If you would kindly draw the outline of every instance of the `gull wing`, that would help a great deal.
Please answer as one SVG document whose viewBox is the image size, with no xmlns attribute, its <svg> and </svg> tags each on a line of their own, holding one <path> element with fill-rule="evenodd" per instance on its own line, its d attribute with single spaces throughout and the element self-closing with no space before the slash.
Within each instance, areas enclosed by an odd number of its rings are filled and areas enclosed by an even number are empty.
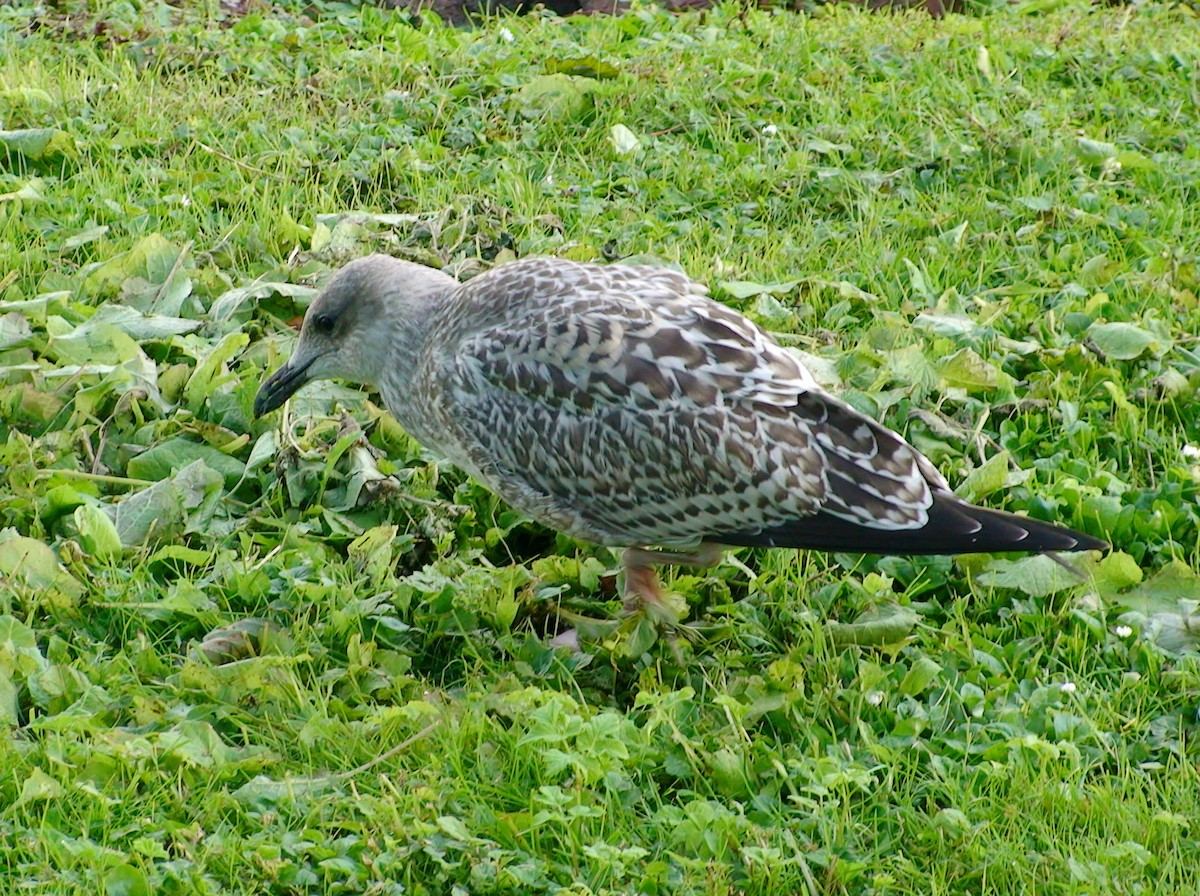
<svg viewBox="0 0 1200 896">
<path fill-rule="evenodd" d="M 444 409 L 475 469 L 509 500 L 578 534 L 609 543 L 676 544 L 773 531 L 820 514 L 878 532 L 918 529 L 926 524 L 935 491 L 950 492 L 939 474 L 905 440 L 821 390 L 798 360 L 747 319 L 702 295 L 702 288 L 674 271 L 540 262 L 528 271 L 500 269 L 507 277 L 467 283 L 503 311 L 486 326 L 464 333 L 444 363 L 453 371 Z"/>
</svg>

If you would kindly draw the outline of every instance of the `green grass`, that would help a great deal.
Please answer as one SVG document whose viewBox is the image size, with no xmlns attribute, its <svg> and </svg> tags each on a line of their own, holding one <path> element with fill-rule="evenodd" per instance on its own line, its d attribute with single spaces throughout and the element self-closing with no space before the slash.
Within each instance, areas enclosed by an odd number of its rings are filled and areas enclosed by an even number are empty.
<svg viewBox="0 0 1200 896">
<path fill-rule="evenodd" d="M 251 894 L 1195 893 L 1200 887 L 1197 594 L 1199 445 L 1200 115 L 1200 27 L 1186 6 L 1102 8 L 1061 1 L 942 21 L 829 7 L 807 16 L 726 9 L 675 18 L 644 8 L 622 18 L 512 18 L 462 32 L 332 3 L 225 19 L 219 5 L 0 6 L 0 599 L 0 893 Z M 292 345 L 287 326 L 329 269 L 377 249 L 468 274 L 515 255 L 656 256 L 679 264 L 800 350 L 855 404 L 905 432 L 972 499 L 1085 528 L 1115 545 L 1079 586 L 1036 559 L 890 559 L 744 551 L 707 575 L 674 574 L 670 584 L 689 602 L 695 641 L 625 630 L 572 655 L 546 646 L 564 614 L 615 614 L 612 554 L 535 527 L 451 468 L 441 468 L 360 393 L 330 384 L 301 393 L 287 418 L 250 419 L 254 390 Z"/>
</svg>

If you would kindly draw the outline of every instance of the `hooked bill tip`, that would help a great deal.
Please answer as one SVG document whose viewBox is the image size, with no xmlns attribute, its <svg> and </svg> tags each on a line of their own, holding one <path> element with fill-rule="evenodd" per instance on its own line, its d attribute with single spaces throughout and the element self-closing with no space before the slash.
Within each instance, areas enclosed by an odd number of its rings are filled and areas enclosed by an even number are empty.
<svg viewBox="0 0 1200 896">
<path fill-rule="evenodd" d="M 300 367 L 293 367 L 290 361 L 279 368 L 265 380 L 263 381 L 255 398 L 253 408 L 255 417 L 260 417 L 278 408 L 292 396 L 307 380 L 307 365 Z"/>
</svg>

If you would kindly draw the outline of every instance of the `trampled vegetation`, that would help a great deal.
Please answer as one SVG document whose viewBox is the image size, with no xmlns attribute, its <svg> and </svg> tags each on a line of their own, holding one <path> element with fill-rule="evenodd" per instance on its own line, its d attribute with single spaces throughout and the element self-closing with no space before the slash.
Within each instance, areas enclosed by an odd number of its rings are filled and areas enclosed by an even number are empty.
<svg viewBox="0 0 1200 896">
<path fill-rule="evenodd" d="M 1198 651 L 1200 283 L 1200 26 L 1187 6 L 1099 7 L 1035 0 L 982 18 L 873 15 L 836 7 L 805 16 L 726 8 L 703 15 L 501 19 L 467 31 L 335 3 L 286 8 L 117 4 L 50 10 L 0 5 L 0 890 L 5 893 L 256 894 L 1195 893 L 1200 886 Z M 854 404 L 906 433 L 970 499 L 1083 528 L 1112 542 L 1112 553 L 1084 560 L 1086 586 L 1042 558 L 915 559 L 739 551 L 713 572 L 668 579 L 692 609 L 684 634 L 588 624 L 617 613 L 613 554 L 538 528 L 420 449 L 365 394 L 339 385 L 310 386 L 282 417 L 252 420 L 253 393 L 295 338 L 289 327 L 328 270 L 366 251 L 386 251 L 469 275 L 512 256 L 654 257 L 680 265 L 797 349 Z M 550 647 L 550 636 L 570 623 L 593 635 L 582 654 Z"/>
</svg>

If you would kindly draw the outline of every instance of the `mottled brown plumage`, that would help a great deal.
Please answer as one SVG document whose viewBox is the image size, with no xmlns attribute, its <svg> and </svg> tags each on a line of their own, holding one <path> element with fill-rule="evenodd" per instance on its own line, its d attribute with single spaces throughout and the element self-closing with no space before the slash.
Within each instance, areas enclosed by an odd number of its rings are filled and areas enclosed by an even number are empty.
<svg viewBox="0 0 1200 896">
<path fill-rule="evenodd" d="M 1100 540 L 1049 524 L 970 505 L 954 496 L 940 473 L 904 439 L 820 388 L 797 358 L 743 316 L 708 298 L 703 287 L 673 270 L 642 266 L 581 264 L 547 257 L 504 264 L 462 285 L 432 268 L 374 255 L 339 271 L 309 310 L 294 356 L 263 385 L 255 405 L 260 415 L 277 406 L 309 378 L 336 376 L 378 387 L 389 410 L 416 439 L 478 478 L 531 517 L 586 541 L 634 548 L 626 554 L 627 579 L 643 601 L 657 599 L 643 572 L 656 558 L 643 547 L 672 548 L 671 562 L 714 562 L 710 544 L 760 545 L 917 554 L 987 551 L 1065 551 L 1101 548 Z"/>
</svg>

